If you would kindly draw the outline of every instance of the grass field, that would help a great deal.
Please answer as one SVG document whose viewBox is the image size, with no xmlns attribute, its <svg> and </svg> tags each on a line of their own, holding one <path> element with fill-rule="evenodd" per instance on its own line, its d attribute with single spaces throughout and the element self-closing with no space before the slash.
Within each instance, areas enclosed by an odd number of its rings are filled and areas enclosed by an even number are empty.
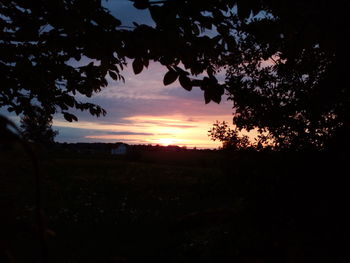
<svg viewBox="0 0 350 263">
<path fill-rule="evenodd" d="M 49 262 L 288 262 L 342 262 L 345 256 L 339 253 L 344 235 L 342 231 L 342 195 L 341 184 L 333 182 L 336 178 L 340 178 L 341 168 L 328 165 L 324 156 L 308 157 L 282 154 L 198 152 L 143 152 L 136 158 L 121 158 L 100 154 L 76 154 L 48 153 L 39 155 L 43 184 L 41 188 L 45 224 L 49 230 L 46 240 Z M 4 214 L 2 218 L 3 250 L 11 254 L 15 262 L 36 262 L 40 254 L 35 215 L 35 186 L 32 166 L 25 156 L 17 152 L 11 152 L 1 157 L 1 203 Z"/>
</svg>

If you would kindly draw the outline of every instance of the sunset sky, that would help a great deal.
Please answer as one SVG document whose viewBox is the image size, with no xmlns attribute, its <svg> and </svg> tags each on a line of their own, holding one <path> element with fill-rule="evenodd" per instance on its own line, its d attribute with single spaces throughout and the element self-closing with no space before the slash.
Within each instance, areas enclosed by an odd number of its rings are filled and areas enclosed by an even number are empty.
<svg viewBox="0 0 350 263">
<path fill-rule="evenodd" d="M 132 144 L 158 144 L 163 145 L 174 144 L 182 146 L 202 148 L 213 148 L 220 146 L 220 142 L 212 142 L 208 136 L 208 131 L 216 120 L 232 122 L 232 103 L 224 98 L 221 104 L 212 103 L 205 105 L 202 91 L 198 88 L 194 88 L 191 92 L 184 90 L 177 81 L 167 87 L 163 85 L 162 80 L 166 69 L 153 62 L 147 70 L 138 75 L 134 75 L 130 67 L 123 72 L 125 83 L 109 80 L 110 85 L 101 92 L 94 95 L 90 101 L 99 104 L 107 110 L 107 116 L 96 118 L 86 113 L 76 112 L 80 122 L 68 123 L 60 117 L 54 119 L 54 128 L 60 130 L 56 140 L 62 142 L 116 142 L 120 141 Z"/>
<path fill-rule="evenodd" d="M 206 105 L 204 101 L 203 92 L 198 87 L 189 92 L 183 89 L 177 81 L 165 88 L 162 82 L 166 69 L 157 63 L 150 63 L 149 68 L 138 75 L 134 75 L 130 66 L 122 73 L 125 78 L 125 83 L 114 81 L 108 78 L 109 86 L 89 99 L 82 97 L 81 101 L 88 101 L 102 106 L 107 112 L 107 116 L 97 118 L 81 112 L 73 112 L 80 118 L 78 122 L 70 123 L 64 120 L 60 114 L 54 117 L 54 129 L 59 131 L 59 135 L 54 139 L 59 142 L 123 142 L 133 144 L 146 144 L 175 145 L 202 148 L 215 148 L 221 145 L 220 142 L 211 141 L 208 135 L 208 131 L 216 120 L 232 123 L 232 103 L 224 97 L 220 105 L 213 102 Z M 126 26 L 131 26 L 133 21 L 146 24 L 154 25 L 147 11 L 140 11 L 135 9 L 129 0 L 109 0 L 102 3 Z"/>
</svg>

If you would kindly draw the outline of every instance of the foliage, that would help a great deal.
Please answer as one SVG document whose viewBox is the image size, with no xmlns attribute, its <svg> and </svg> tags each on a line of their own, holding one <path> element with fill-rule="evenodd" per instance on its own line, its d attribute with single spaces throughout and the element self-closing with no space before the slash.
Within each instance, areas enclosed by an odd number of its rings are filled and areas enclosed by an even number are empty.
<svg viewBox="0 0 350 263">
<path fill-rule="evenodd" d="M 187 90 L 199 85 L 204 92 L 205 103 L 212 101 L 219 102 L 225 89 L 234 107 L 234 123 L 240 130 L 258 128 L 261 134 L 268 132 L 278 148 L 298 149 L 315 148 L 320 149 L 328 147 L 330 142 L 336 140 L 343 143 L 345 131 L 349 129 L 349 89 L 345 86 L 336 84 L 339 74 L 336 67 L 335 41 L 337 37 L 335 28 L 345 33 L 345 10 L 349 10 L 349 4 L 345 1 L 340 1 L 336 4 L 332 1 L 298 1 L 253 0 L 243 1 L 227 0 L 213 1 L 162 1 L 133 0 L 138 9 L 148 8 L 157 25 L 155 30 L 162 35 L 163 44 L 168 48 L 156 46 L 157 37 L 143 37 L 151 40 L 144 49 L 151 49 L 150 56 L 168 67 L 170 72 L 177 72 L 186 82 L 180 80 L 180 84 Z M 218 82 L 216 75 L 223 68 L 226 76 L 224 82 Z M 191 75 L 196 76 L 201 73 L 207 74 L 204 78 L 195 80 L 187 77 Z M 179 68 L 182 63 L 186 71 Z"/>
<path fill-rule="evenodd" d="M 77 120 L 75 116 L 67 112 L 71 108 L 87 110 L 94 115 L 106 114 L 104 110 L 96 105 L 76 101 L 78 93 L 89 96 L 107 85 L 106 77 L 107 73 L 115 80 L 122 80 L 120 73 L 127 58 L 131 59 L 134 73 L 138 74 L 148 67 L 149 61 L 158 61 L 169 70 L 162 79 L 165 86 L 178 79 L 182 87 L 189 91 L 194 87 L 199 87 L 203 90 L 205 103 L 212 101 L 219 103 L 225 90 L 235 109 L 233 120 L 238 129 L 258 129 L 261 134 L 268 133 L 278 148 L 299 149 L 315 148 L 320 149 L 328 147 L 332 143 L 338 144 L 348 140 L 345 135 L 349 129 L 349 90 L 346 85 L 336 85 L 338 76 L 345 73 L 345 69 L 336 70 L 336 63 L 342 65 L 347 59 L 336 59 L 336 41 L 339 31 L 343 33 L 344 40 L 346 12 L 350 9 L 347 1 L 314 1 L 290 0 L 281 2 L 276 0 L 210 0 L 206 1 L 168 0 L 161 1 L 131 0 L 136 8 L 149 10 L 156 27 L 136 24 L 134 30 L 122 30 L 120 21 L 108 13 L 97 0 L 79 0 L 63 1 L 57 0 L 25 1 L 6 1 L 1 7 L 1 47 L 6 52 L 1 52 L 1 82 L 5 88 L 0 92 L 0 104 L 19 114 L 31 111 L 37 101 L 51 114 L 60 111 L 68 121 Z M 222 82 L 217 76 L 220 71 L 226 75 Z M 74 67 L 72 61 L 78 61 Z"/>
<path fill-rule="evenodd" d="M 39 143 L 44 145 L 48 145 L 54 143 L 54 138 L 59 132 L 52 130 L 52 116 L 45 111 L 37 107 L 30 115 L 24 115 L 21 119 L 21 124 L 20 126 L 22 130 L 22 134 L 25 139 L 32 142 Z"/>
<path fill-rule="evenodd" d="M 7 148 L 16 142 L 20 142 L 20 135 L 19 137 L 20 131 L 16 125 L 7 118 L 1 115 L 0 116 L 0 149 L 1 151 L 3 147 L 5 149 Z"/>
<path fill-rule="evenodd" d="M 337 78 L 335 52 L 335 40 L 334 31 L 330 28 L 337 28 L 338 19 L 324 21 L 324 14 L 335 16 L 338 6 L 328 0 L 320 5 L 313 1 L 289 1 L 284 4 L 272 1 L 266 1 L 270 7 L 271 16 L 252 19 L 241 24 L 242 32 L 237 32 L 238 38 L 237 51 L 228 55 L 226 82 L 235 110 L 234 121 L 240 128 L 247 128 L 258 127 L 262 130 L 268 130 L 275 140 L 277 147 L 298 149 L 313 148 L 324 148 L 328 140 L 340 129 L 346 125 L 347 117 L 345 113 L 348 109 L 349 105 L 346 101 L 349 95 L 347 87 L 336 85 Z"/>
<path fill-rule="evenodd" d="M 230 129 L 228 123 L 224 121 L 222 123 L 218 121 L 216 121 L 213 125 L 213 126 L 208 132 L 211 139 L 215 141 L 218 140 L 223 143 L 223 148 L 225 149 L 238 150 L 245 150 L 253 147 L 252 143 L 250 141 L 248 136 L 246 135 L 239 135 L 239 131 L 236 129 Z"/>
<path fill-rule="evenodd" d="M 82 110 L 89 110 L 92 115 L 98 116 L 106 112 L 98 105 L 78 101 L 78 94 L 90 97 L 94 92 L 98 92 L 107 85 L 106 75 L 109 73 L 112 78 L 118 80 L 122 78 L 118 71 L 123 67 L 124 61 L 123 57 L 119 57 L 117 50 L 121 47 L 122 43 L 117 32 L 116 27 L 120 25 L 120 21 L 111 16 L 101 5 L 101 1 L 91 0 L 74 0 L 70 1 L 52 0 L 32 0 L 28 1 L 15 0 L 11 1 L 1 1 L 0 10 L 0 49 L 0 81 L 3 85 L 0 94 L 0 106 L 7 106 L 8 110 L 20 114 L 30 115 L 37 105 L 42 106 L 50 115 L 60 111 L 69 122 L 78 119 L 67 111 L 71 108 Z"/>
</svg>

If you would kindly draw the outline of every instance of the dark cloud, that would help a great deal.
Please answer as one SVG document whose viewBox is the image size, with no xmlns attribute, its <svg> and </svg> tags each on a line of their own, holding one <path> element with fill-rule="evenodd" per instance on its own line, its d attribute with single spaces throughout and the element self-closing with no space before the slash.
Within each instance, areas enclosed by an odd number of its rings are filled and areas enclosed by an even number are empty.
<svg viewBox="0 0 350 263">
<path fill-rule="evenodd" d="M 155 134 L 151 133 L 147 133 L 133 132 L 124 132 L 126 131 L 118 132 L 110 131 L 106 132 L 104 131 L 100 131 L 99 130 L 100 134 L 113 135 L 136 135 L 151 136 Z"/>
<path fill-rule="evenodd" d="M 128 135 L 147 136 L 151 136 L 155 134 L 151 133 L 136 132 L 128 131 L 109 131 L 93 129 L 79 128 L 65 127 L 59 126 L 55 126 L 52 128 L 59 130 L 59 134 L 57 137 L 57 141 L 62 142 L 88 141 L 89 143 L 92 139 L 86 137 L 90 136 L 94 136 L 113 135 L 117 135 L 123 136 Z M 117 139 L 109 139 L 114 141 Z M 127 139 L 122 139 L 125 140 Z"/>
</svg>

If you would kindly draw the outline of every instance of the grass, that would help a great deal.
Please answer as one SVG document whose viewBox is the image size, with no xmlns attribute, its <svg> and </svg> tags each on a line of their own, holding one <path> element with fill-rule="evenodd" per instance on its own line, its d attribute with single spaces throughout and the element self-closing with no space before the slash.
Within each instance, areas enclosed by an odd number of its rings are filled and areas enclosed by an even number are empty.
<svg viewBox="0 0 350 263">
<path fill-rule="evenodd" d="M 317 156 L 314 161 L 293 155 L 246 153 L 226 155 L 215 152 L 145 152 L 136 158 L 121 158 L 100 154 L 73 154 L 51 153 L 40 157 L 44 177 L 43 194 L 44 211 L 47 225 L 52 231 L 47 240 L 49 256 L 49 262 L 233 262 L 288 262 L 303 262 L 308 259 L 324 262 L 341 260 L 342 255 L 333 256 L 335 248 L 328 246 L 332 237 L 342 238 L 339 230 L 328 226 L 334 221 L 331 217 L 340 211 L 329 204 L 335 199 L 331 184 L 324 183 L 331 178 L 319 174 L 327 169 L 333 173 L 339 173 L 338 169 L 331 168 Z M 30 163 L 19 152 L 5 155 L 1 160 L 1 179 L 3 204 L 8 218 L 2 219 L 8 243 L 5 247 L 13 256 L 16 262 L 27 262 L 38 257 L 38 244 L 33 217 L 35 187 Z M 312 166 L 318 162 L 317 168 Z M 306 163 L 309 168 L 303 168 Z"/>
</svg>

